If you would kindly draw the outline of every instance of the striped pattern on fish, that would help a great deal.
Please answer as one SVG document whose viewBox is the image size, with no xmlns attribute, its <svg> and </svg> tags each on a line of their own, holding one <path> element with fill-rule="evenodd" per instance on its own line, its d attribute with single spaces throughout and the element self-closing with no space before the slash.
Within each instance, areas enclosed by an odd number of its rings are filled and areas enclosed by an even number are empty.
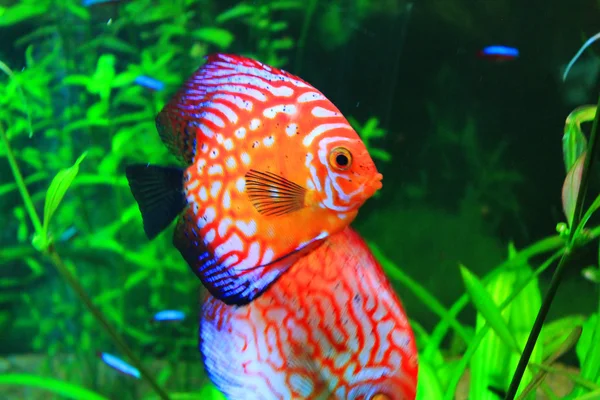
<svg viewBox="0 0 600 400">
<path fill-rule="evenodd" d="M 370 400 L 377 398 L 395 400 L 414 399 L 416 395 L 417 355 L 414 337 L 401 303 L 392 289 L 382 270 L 358 234 L 348 228 L 328 238 L 323 245 L 299 261 L 258 299 L 243 307 L 228 306 L 209 295 L 202 306 L 200 329 L 200 346 L 206 369 L 212 381 L 229 399 L 242 400 L 339 399 Z"/>
</svg>

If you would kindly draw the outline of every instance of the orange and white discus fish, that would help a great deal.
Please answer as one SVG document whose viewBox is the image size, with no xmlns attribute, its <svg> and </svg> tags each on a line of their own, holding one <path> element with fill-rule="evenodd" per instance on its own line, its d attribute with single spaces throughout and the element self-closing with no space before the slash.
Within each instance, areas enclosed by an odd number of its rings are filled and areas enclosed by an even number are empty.
<svg viewBox="0 0 600 400">
<path fill-rule="evenodd" d="M 416 396 L 418 357 L 414 335 L 401 302 L 392 288 L 383 271 L 359 235 L 348 226 L 346 229 L 329 237 L 324 244 L 299 260 L 261 296 L 245 307 L 229 306 L 209 295 L 203 303 L 200 322 L 200 347 L 206 371 L 211 380 L 228 399 L 243 400 L 414 400 Z"/>
<path fill-rule="evenodd" d="M 132 192 L 140 207 L 147 236 L 152 239 L 180 215 L 174 236 L 174 244 L 211 294 L 227 304 L 245 305 L 258 296 L 299 258 L 322 243 L 323 239 L 342 230 L 354 220 L 361 205 L 381 187 L 382 176 L 377 170 L 364 144 L 343 115 L 322 93 L 298 77 L 254 60 L 234 55 L 215 54 L 189 79 L 156 117 L 157 129 L 163 141 L 186 165 L 185 169 L 147 165 L 128 166 L 126 172 Z"/>
</svg>

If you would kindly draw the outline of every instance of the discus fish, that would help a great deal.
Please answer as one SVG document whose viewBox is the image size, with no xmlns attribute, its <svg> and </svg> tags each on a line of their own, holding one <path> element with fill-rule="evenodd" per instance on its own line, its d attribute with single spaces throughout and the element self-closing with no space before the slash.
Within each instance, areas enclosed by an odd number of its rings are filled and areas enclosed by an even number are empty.
<svg viewBox="0 0 600 400">
<path fill-rule="evenodd" d="M 362 204 L 382 187 L 382 175 L 378 172 L 364 144 L 343 115 L 322 93 L 298 77 L 254 60 L 234 55 L 215 54 L 189 79 L 157 116 L 156 125 L 161 138 L 173 154 L 177 155 L 188 168 L 162 167 L 144 164 L 128 166 L 126 172 L 130 187 L 141 211 L 147 236 L 152 239 L 179 216 L 173 239 L 174 244 L 210 293 L 227 304 L 244 305 L 257 297 L 298 259 L 322 243 L 326 237 L 342 230 L 352 222 Z"/>
<path fill-rule="evenodd" d="M 345 399 L 354 400 L 415 400 L 418 367 L 416 346 L 413 333 L 401 303 L 379 265 L 359 235 L 348 227 L 343 231 L 329 237 L 324 244 L 297 262 L 273 285 L 258 298 L 245 307 L 228 306 L 210 295 L 204 299 L 200 316 L 199 345 L 205 368 L 212 382 L 229 398 L 239 400 Z"/>
</svg>

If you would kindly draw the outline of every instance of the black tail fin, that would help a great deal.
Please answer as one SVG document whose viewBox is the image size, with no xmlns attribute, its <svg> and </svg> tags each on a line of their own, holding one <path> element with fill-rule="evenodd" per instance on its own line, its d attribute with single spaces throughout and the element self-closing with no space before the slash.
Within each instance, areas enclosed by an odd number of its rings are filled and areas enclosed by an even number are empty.
<svg viewBox="0 0 600 400">
<path fill-rule="evenodd" d="M 185 207 L 186 202 L 183 185 L 183 170 L 175 167 L 164 167 L 146 164 L 135 164 L 126 167 L 126 175 L 132 194 L 137 202 L 143 218 L 144 231 L 149 239 L 153 239 L 170 224 Z"/>
</svg>

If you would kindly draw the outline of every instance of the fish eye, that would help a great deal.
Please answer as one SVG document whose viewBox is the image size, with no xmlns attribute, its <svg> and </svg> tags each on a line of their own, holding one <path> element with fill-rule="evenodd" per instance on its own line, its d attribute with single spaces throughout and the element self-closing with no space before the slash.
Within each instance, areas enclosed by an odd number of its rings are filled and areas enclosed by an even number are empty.
<svg viewBox="0 0 600 400">
<path fill-rule="evenodd" d="M 351 166 L 352 162 L 352 155 L 349 150 L 343 147 L 335 147 L 330 153 L 329 158 L 329 162 L 332 167 L 338 170 L 347 170 Z"/>
</svg>

